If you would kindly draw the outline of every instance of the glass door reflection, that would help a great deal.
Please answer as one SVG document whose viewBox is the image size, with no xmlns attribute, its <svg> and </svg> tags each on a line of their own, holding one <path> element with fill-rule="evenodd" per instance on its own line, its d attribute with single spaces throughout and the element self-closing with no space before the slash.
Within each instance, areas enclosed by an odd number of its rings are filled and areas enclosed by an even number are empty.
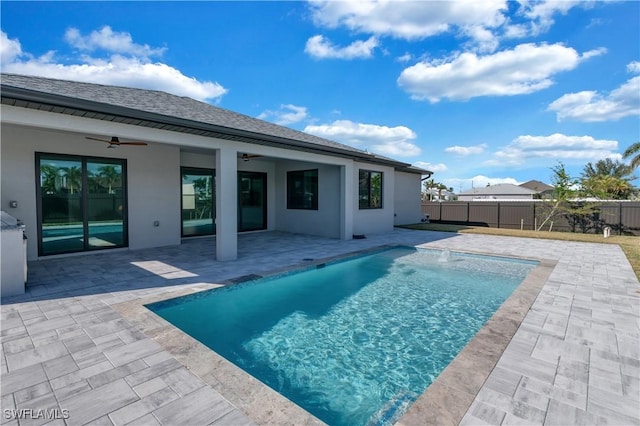
<svg viewBox="0 0 640 426">
<path fill-rule="evenodd" d="M 182 236 L 185 237 L 215 234 L 215 171 L 210 169 L 186 168 L 181 168 L 182 180 Z"/>
<path fill-rule="evenodd" d="M 123 184 L 123 167 L 120 162 L 107 160 L 97 161 L 88 160 L 87 167 L 88 184 L 87 189 L 88 235 L 88 249 L 92 249 L 121 246 L 125 245 L 124 207 L 126 199 Z"/>
<path fill-rule="evenodd" d="M 43 156 L 39 158 L 40 198 L 40 250 L 42 255 L 80 251 L 84 250 L 84 235 L 82 161 L 78 160 L 67 159 L 56 156 Z"/>
</svg>

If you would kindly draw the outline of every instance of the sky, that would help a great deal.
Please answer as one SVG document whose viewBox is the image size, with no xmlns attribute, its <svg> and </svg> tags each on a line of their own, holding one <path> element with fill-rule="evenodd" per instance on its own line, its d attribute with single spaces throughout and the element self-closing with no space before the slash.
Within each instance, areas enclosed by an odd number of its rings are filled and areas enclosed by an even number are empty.
<svg viewBox="0 0 640 426">
<path fill-rule="evenodd" d="M 640 1 L 577 2 L 573 1 L 326 1 L 70 2 L 1 1 L 0 6 L 0 67 L 3 72 L 160 90 L 184 96 L 386 156 L 433 171 L 433 178 L 458 192 L 489 184 L 521 183 L 534 179 L 551 184 L 552 168 L 561 162 L 572 177 L 579 177 L 586 164 L 607 158 L 620 161 L 627 146 L 640 141 Z"/>
</svg>

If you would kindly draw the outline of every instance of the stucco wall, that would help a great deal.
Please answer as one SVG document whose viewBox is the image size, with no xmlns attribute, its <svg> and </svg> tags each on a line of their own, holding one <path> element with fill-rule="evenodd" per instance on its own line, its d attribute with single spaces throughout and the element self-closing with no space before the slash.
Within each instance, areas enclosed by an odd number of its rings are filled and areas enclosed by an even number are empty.
<svg viewBox="0 0 640 426">
<path fill-rule="evenodd" d="M 408 173 L 395 172 L 395 179 L 394 183 L 395 189 L 395 210 L 394 225 L 403 225 L 419 223 L 422 217 L 421 212 L 421 175 Z"/>
<path fill-rule="evenodd" d="M 354 213 L 353 233 L 357 235 L 363 235 L 387 232 L 393 230 L 394 222 L 395 187 L 394 182 L 394 169 L 392 168 L 372 164 L 356 162 L 354 166 Z M 383 200 L 381 209 L 359 209 L 358 196 L 359 170 L 378 171 L 383 173 L 383 192 L 382 196 Z"/>
<path fill-rule="evenodd" d="M 314 163 L 280 160 L 276 166 L 276 186 L 282 189 L 276 195 L 276 229 L 284 232 L 301 233 L 340 239 L 340 200 L 341 194 L 340 171 L 339 167 Z M 286 179 L 288 171 L 310 170 L 318 168 L 318 210 L 305 210 L 287 209 Z"/>
<path fill-rule="evenodd" d="M 180 243 L 180 214 L 178 201 L 180 194 L 180 155 L 178 147 L 158 144 L 152 144 L 146 147 L 121 147 L 114 149 L 108 149 L 106 144 L 87 140 L 82 135 L 2 124 L 0 150 L 2 174 L 0 201 L 3 209 L 24 222 L 28 239 L 28 260 L 37 259 L 37 233 L 35 153 L 39 152 L 127 159 L 128 183 L 129 247 L 133 249 L 175 244 Z M 18 202 L 18 208 L 8 208 L 10 199 Z M 159 221 L 160 226 L 153 227 L 154 220 Z"/>
</svg>

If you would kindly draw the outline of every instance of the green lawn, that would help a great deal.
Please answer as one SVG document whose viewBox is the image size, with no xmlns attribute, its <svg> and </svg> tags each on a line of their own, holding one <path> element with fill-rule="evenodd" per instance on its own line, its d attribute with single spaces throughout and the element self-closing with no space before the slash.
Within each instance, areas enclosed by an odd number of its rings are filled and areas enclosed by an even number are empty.
<svg viewBox="0 0 640 426">
<path fill-rule="evenodd" d="M 527 231 L 499 228 L 478 227 L 474 226 L 427 223 L 422 223 L 413 225 L 403 226 L 405 228 L 419 230 L 442 231 L 447 232 L 510 236 L 531 238 L 561 240 L 612 244 L 616 244 L 620 246 L 624 252 L 638 278 L 640 279 L 640 237 L 632 236 L 612 236 L 606 239 L 601 235 L 561 232 L 535 231 Z"/>
</svg>

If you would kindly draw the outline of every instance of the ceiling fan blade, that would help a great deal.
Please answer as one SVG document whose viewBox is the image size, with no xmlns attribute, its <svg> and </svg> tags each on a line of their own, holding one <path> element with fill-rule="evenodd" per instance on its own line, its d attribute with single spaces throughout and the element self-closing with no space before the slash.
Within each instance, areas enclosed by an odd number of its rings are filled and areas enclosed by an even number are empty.
<svg viewBox="0 0 640 426">
<path fill-rule="evenodd" d="M 86 137 L 86 139 L 104 142 L 109 144 L 110 148 L 111 147 L 122 145 L 146 146 L 148 145 L 148 143 L 140 141 L 121 142 L 118 137 L 113 137 L 112 136 L 110 140 L 92 137 Z"/>
<path fill-rule="evenodd" d="M 112 144 L 114 142 L 104 139 L 97 138 L 91 137 L 84 137 L 87 139 L 92 140 L 99 141 Z"/>
</svg>

